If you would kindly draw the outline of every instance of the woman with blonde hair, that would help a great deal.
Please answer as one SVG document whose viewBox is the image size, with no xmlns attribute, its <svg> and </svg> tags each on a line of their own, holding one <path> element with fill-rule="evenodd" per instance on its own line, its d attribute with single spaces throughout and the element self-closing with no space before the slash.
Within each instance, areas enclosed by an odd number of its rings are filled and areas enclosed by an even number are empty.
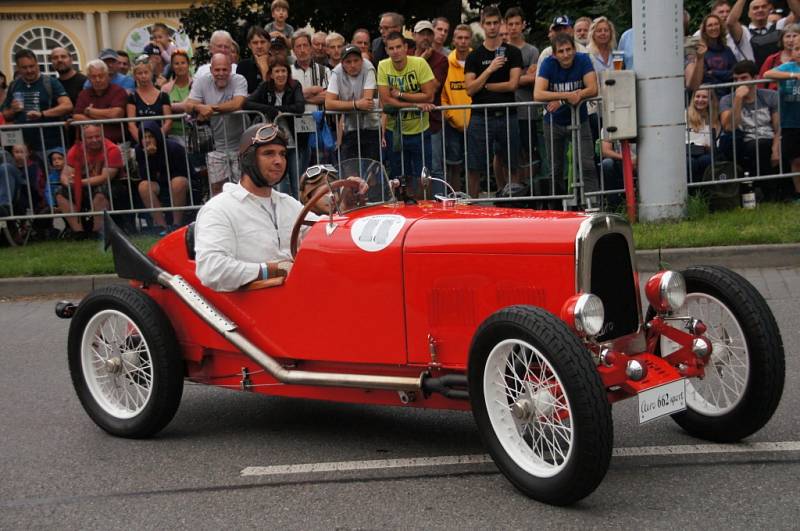
<svg viewBox="0 0 800 531">
<path fill-rule="evenodd" d="M 711 163 L 711 152 L 713 148 L 716 136 L 721 130 L 719 118 L 717 98 L 715 92 L 707 89 L 698 89 L 693 94 L 687 110 L 687 136 L 686 141 L 690 172 L 689 177 L 690 182 L 700 181 L 706 169 Z"/>
<path fill-rule="evenodd" d="M 170 97 L 155 86 L 153 80 L 153 68 L 147 55 L 142 55 L 135 60 L 133 68 L 133 75 L 136 85 L 136 89 L 129 97 L 127 105 L 127 114 L 128 118 L 137 117 L 157 117 L 172 114 Z M 128 122 L 128 129 L 134 142 L 140 142 L 141 122 Z M 164 119 L 160 124 L 164 136 L 168 133 L 172 126 L 172 119 Z"/>
<path fill-rule="evenodd" d="M 617 48 L 617 33 L 614 25 L 606 16 L 601 16 L 594 19 L 589 30 L 589 43 L 587 47 L 593 61 L 595 67 L 595 71 L 599 72 L 613 68 L 613 63 L 612 52 Z"/>
</svg>

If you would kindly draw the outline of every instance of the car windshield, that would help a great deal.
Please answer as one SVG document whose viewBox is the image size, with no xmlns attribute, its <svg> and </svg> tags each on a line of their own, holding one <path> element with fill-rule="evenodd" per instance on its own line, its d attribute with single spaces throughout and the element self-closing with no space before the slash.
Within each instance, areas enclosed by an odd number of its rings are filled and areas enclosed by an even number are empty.
<svg viewBox="0 0 800 531">
<path fill-rule="evenodd" d="M 332 166 L 337 168 L 339 178 L 343 179 L 354 176 L 363 179 L 369 187 L 366 196 L 366 204 L 358 204 L 352 201 L 339 202 L 343 213 L 365 206 L 370 206 L 395 201 L 386 169 L 379 161 L 363 158 L 353 158 L 344 160 Z M 347 194 L 350 190 L 344 189 L 343 193 Z M 347 208 L 348 204 L 353 206 Z"/>
</svg>

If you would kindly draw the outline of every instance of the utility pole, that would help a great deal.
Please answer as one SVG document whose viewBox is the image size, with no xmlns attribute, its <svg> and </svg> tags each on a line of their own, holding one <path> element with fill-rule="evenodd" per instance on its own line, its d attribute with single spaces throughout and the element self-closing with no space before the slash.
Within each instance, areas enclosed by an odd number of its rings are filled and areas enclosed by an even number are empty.
<svg viewBox="0 0 800 531">
<path fill-rule="evenodd" d="M 684 57 L 683 0 L 633 0 L 634 66 L 637 78 L 638 133 L 638 170 L 640 202 L 638 215 L 642 221 L 655 221 L 680 218 L 684 216 L 688 189 L 686 177 L 684 87 L 683 61 Z"/>
</svg>

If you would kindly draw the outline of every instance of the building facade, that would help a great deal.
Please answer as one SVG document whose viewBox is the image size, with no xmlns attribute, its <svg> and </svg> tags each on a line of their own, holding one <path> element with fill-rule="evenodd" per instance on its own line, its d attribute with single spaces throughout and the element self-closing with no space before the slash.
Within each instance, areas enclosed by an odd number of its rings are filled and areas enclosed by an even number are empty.
<svg viewBox="0 0 800 531">
<path fill-rule="evenodd" d="M 64 47 L 71 53 L 76 66 L 82 69 L 86 62 L 97 57 L 100 49 L 127 50 L 132 57 L 139 53 L 149 41 L 149 28 L 153 24 L 160 21 L 176 31 L 180 24 L 179 19 L 192 2 L 184 1 L 162 0 L 155 2 L 51 2 L 32 0 L 27 2 L 11 1 L 0 1 L 0 68 L 10 80 L 13 74 L 13 55 L 19 48 L 28 48 L 35 52 L 45 73 L 54 73 L 49 60 L 49 51 L 56 47 Z M 174 37 L 178 46 L 189 49 L 190 41 L 178 32 Z"/>
</svg>

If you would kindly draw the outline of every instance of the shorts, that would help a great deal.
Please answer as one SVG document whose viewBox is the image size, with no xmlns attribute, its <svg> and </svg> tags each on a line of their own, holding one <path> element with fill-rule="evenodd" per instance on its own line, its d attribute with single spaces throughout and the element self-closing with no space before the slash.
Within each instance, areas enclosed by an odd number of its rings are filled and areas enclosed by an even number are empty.
<svg viewBox="0 0 800 531">
<path fill-rule="evenodd" d="M 81 196 L 81 211 L 92 211 L 92 201 L 97 194 L 102 194 L 107 200 L 111 201 L 111 195 L 109 192 L 109 184 L 103 184 L 103 185 L 91 187 L 91 194 L 88 193 L 89 189 L 88 187 L 84 187 Z M 72 190 L 62 185 L 59 185 L 55 193 L 57 195 L 61 195 L 69 201 L 74 202 L 74 198 L 72 194 Z M 124 184 L 115 182 L 114 189 L 116 190 L 120 185 L 124 186 Z"/>
<path fill-rule="evenodd" d="M 236 152 L 212 151 L 206 154 L 208 177 L 209 183 L 213 185 L 225 181 L 239 183 L 240 174 L 238 156 Z"/>
<path fill-rule="evenodd" d="M 475 109 L 472 113 L 468 127 L 467 143 L 468 153 L 467 158 L 470 171 L 485 172 L 487 168 L 487 160 L 489 167 L 495 153 L 512 171 L 518 167 L 519 140 L 519 129 L 517 113 L 513 110 L 490 110 L 485 114 L 482 109 Z M 510 162 L 508 159 L 510 153 Z"/>
<path fill-rule="evenodd" d="M 444 132 L 445 138 L 445 162 L 450 165 L 463 164 L 464 160 L 464 149 L 465 143 L 464 132 L 460 131 L 449 124 L 449 122 L 445 122 Z"/>
<path fill-rule="evenodd" d="M 790 166 L 793 160 L 800 158 L 800 128 L 781 128 L 781 155 L 783 158 L 785 166 Z M 789 167 L 784 167 L 785 172 L 790 171 Z"/>
</svg>

